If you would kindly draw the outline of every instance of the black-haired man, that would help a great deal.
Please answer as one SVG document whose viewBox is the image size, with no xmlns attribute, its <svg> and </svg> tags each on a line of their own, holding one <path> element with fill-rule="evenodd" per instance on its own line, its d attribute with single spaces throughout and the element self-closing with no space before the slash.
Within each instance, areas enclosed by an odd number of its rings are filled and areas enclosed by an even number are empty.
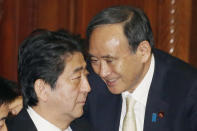
<svg viewBox="0 0 197 131">
<path fill-rule="evenodd" d="M 6 79 L 2 77 L 0 77 L 0 131 L 7 131 L 7 126 L 6 128 L 5 120 L 7 117 L 9 113 L 15 115 L 21 110 L 22 106 L 22 102 L 21 93 L 19 88 L 17 84 L 17 83 L 14 82 Z"/>
<path fill-rule="evenodd" d="M 21 45 L 19 49 L 18 62 L 18 70 L 19 82 L 21 86 L 24 103 L 24 107 L 17 117 L 13 119 L 7 121 L 8 130 L 11 131 L 61 131 L 89 130 L 85 127 L 86 129 L 77 128 L 74 124 L 71 128 L 70 126 L 71 122 L 75 119 L 79 117 L 83 114 L 83 107 L 85 103 L 87 95 L 90 90 L 90 87 L 86 77 L 88 73 L 86 69 L 86 64 L 83 57 L 82 52 L 81 44 L 79 39 L 75 36 L 63 30 L 54 32 L 45 30 L 39 30 L 33 32 Z"/>
<path fill-rule="evenodd" d="M 153 36 L 149 20 L 148 19 L 144 12 L 137 8 L 126 6 L 116 6 L 105 9 L 96 15 L 90 22 L 87 28 L 88 48 L 91 64 L 94 70 L 104 81 L 107 86 L 107 89 L 100 79 L 94 75 L 90 76 L 90 83 L 92 90 L 88 98 L 88 116 L 94 128 L 94 131 L 172 131 L 197 131 L 197 70 L 180 60 L 154 48 Z"/>
</svg>

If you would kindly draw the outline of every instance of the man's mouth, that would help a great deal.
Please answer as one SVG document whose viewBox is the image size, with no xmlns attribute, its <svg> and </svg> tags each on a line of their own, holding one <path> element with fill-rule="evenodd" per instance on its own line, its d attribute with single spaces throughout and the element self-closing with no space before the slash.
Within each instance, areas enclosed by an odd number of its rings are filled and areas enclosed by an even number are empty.
<svg viewBox="0 0 197 131">
<path fill-rule="evenodd" d="M 112 87 L 115 86 L 116 83 L 118 79 L 116 78 L 114 79 L 108 79 L 106 80 L 105 78 L 105 81 L 108 87 Z"/>
<path fill-rule="evenodd" d="M 85 102 L 87 101 L 79 101 L 78 104 L 85 105 Z"/>
</svg>

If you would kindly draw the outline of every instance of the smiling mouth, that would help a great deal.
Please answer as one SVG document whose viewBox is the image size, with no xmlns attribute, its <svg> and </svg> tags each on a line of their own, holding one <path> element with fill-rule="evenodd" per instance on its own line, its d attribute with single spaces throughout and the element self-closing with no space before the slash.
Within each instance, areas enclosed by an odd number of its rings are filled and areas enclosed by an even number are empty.
<svg viewBox="0 0 197 131">
<path fill-rule="evenodd" d="M 82 100 L 77 102 L 77 103 L 81 104 L 85 104 L 86 102 L 86 100 Z"/>
<path fill-rule="evenodd" d="M 78 104 L 84 106 L 85 105 L 85 101 L 82 101 L 78 102 Z"/>
<path fill-rule="evenodd" d="M 105 80 L 106 83 L 108 87 L 114 87 L 118 79 L 112 79 L 108 80 Z"/>
</svg>

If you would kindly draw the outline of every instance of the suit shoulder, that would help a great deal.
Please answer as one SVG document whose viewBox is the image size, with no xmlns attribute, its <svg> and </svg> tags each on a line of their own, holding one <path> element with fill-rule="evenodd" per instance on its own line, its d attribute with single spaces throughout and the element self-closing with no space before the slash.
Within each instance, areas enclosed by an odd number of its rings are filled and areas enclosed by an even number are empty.
<svg viewBox="0 0 197 131">
<path fill-rule="evenodd" d="M 187 97 L 189 94 L 190 96 L 191 91 L 195 91 L 197 87 L 197 69 L 196 69 L 187 63 L 181 60 L 162 51 L 158 50 L 154 50 L 155 62 L 155 71 L 157 75 L 155 76 L 157 80 L 157 81 L 154 82 L 158 82 L 158 80 L 162 80 L 160 82 L 164 88 L 163 87 L 163 91 L 167 93 L 166 95 L 174 97 L 174 94 L 176 94 L 182 98 Z M 179 97 L 176 98 L 179 99 Z"/>
<path fill-rule="evenodd" d="M 194 78 L 194 80 L 197 80 L 197 69 L 192 66 L 191 65 L 176 57 L 169 55 L 169 54 L 157 49 L 154 49 L 153 53 L 154 53 L 157 64 L 158 62 L 160 66 L 164 66 L 167 69 L 173 73 L 178 75 L 179 73 L 179 76 L 187 77 L 192 78 Z"/>
<path fill-rule="evenodd" d="M 9 131 L 37 131 L 37 130 L 34 124 L 26 110 L 27 109 L 22 109 L 20 113 L 16 116 L 8 119 L 7 118 L 6 123 L 8 130 Z"/>
</svg>

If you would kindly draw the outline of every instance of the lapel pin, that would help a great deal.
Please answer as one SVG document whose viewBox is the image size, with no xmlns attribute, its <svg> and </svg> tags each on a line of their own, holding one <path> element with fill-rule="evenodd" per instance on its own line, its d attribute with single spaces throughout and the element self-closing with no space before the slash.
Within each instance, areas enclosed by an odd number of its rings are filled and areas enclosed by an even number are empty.
<svg viewBox="0 0 197 131">
<path fill-rule="evenodd" d="M 164 117 L 164 113 L 165 112 L 162 111 L 158 112 L 158 116 L 159 118 L 163 118 Z"/>
<path fill-rule="evenodd" d="M 152 122 L 155 123 L 157 119 L 157 113 L 152 113 Z"/>
</svg>

